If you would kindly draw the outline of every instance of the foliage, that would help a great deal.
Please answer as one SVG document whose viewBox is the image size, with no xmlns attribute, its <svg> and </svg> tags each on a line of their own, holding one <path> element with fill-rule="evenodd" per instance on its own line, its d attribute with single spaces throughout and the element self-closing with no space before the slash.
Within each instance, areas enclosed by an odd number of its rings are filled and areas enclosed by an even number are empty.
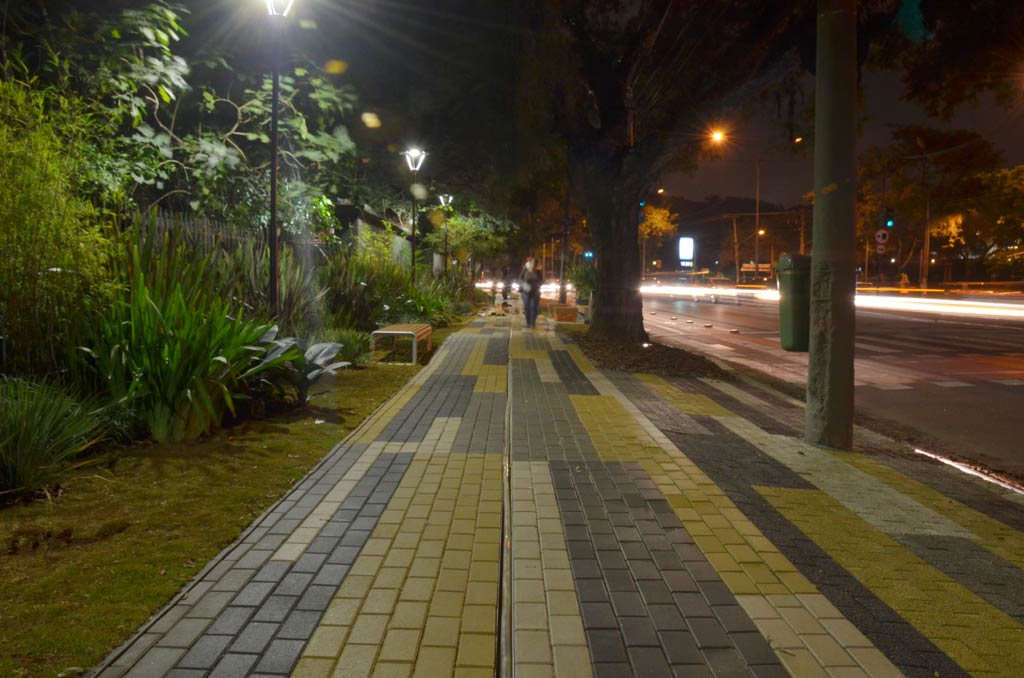
<svg viewBox="0 0 1024 678">
<path fill-rule="evenodd" d="M 390 258 L 371 258 L 352 248 L 338 248 L 328 253 L 326 263 L 319 268 L 320 281 L 327 291 L 323 298 L 329 326 L 354 328 L 363 331 L 372 331 L 387 321 L 392 306 L 398 304 L 409 284 L 409 272 Z"/>
<path fill-rule="evenodd" d="M 64 463 L 90 448 L 103 437 L 101 421 L 92 402 L 78 402 L 55 386 L 0 375 L 0 494 L 18 490 L 30 490 L 44 487 L 62 467 Z"/>
<path fill-rule="evenodd" d="M 652 205 L 646 205 L 642 208 L 638 227 L 639 237 L 643 240 L 653 238 L 660 240 L 677 232 L 679 215 L 671 212 L 668 208 L 663 208 Z"/>
<path fill-rule="evenodd" d="M 511 222 L 482 211 L 475 211 L 471 214 L 447 213 L 438 210 L 433 213 L 434 231 L 424 237 L 424 242 L 436 252 L 444 252 L 447 232 L 447 244 L 451 260 L 464 264 L 470 262 L 481 264 L 489 259 L 508 252 L 510 237 L 515 229 Z"/>
<path fill-rule="evenodd" d="M 0 362 L 6 372 L 57 373 L 81 338 L 92 313 L 108 301 L 110 290 L 103 266 L 110 247 L 102 234 L 94 208 L 80 196 L 78 150 L 91 121 L 76 101 L 33 88 L 30 84 L 4 79 L 0 81 L 0 172 L 5 188 L 0 193 L 0 340 L 3 344 Z"/>
<path fill-rule="evenodd" d="M 354 367 L 364 367 L 371 357 L 370 348 L 370 334 L 359 330 L 347 328 L 335 328 L 321 331 L 320 335 L 321 340 L 328 340 L 341 346 L 337 356 L 340 360 L 350 363 Z"/>
<path fill-rule="evenodd" d="M 890 240 L 891 246 L 906 253 L 906 260 L 899 262 L 901 271 L 918 256 L 923 242 L 926 213 L 930 218 L 929 227 L 932 248 L 942 250 L 959 259 L 984 261 L 998 255 L 999 250 L 1018 244 L 1023 235 L 1020 225 L 1024 218 L 1020 196 L 1024 186 L 1013 182 L 1014 170 L 995 170 L 1002 162 L 1001 154 L 988 140 L 969 130 L 938 130 L 917 126 L 895 128 L 890 146 L 868 150 L 859 163 L 858 238 L 862 247 L 874 248 L 874 234 L 889 213 L 895 221 Z"/>
<path fill-rule="evenodd" d="M 569 267 L 567 274 L 568 279 L 572 282 L 576 295 L 578 301 L 591 298 L 598 288 L 599 280 L 596 267 L 594 263 L 590 261 L 585 261 Z"/>
<path fill-rule="evenodd" d="M 115 403 L 125 404 L 135 417 L 141 433 L 159 441 L 192 439 L 219 427 L 227 411 L 234 413 L 237 400 L 257 391 L 277 398 L 287 384 L 302 402 L 310 384 L 330 364 L 319 364 L 333 357 L 322 347 L 311 356 L 293 339 L 277 339 L 277 328 L 246 317 L 226 293 L 231 290 L 226 267 L 217 266 L 216 252 L 198 256 L 168 234 L 160 239 L 151 231 L 129 233 L 123 246 L 124 277 L 127 281 L 126 298 L 113 305 L 99 326 L 88 350 L 101 384 Z"/>
</svg>

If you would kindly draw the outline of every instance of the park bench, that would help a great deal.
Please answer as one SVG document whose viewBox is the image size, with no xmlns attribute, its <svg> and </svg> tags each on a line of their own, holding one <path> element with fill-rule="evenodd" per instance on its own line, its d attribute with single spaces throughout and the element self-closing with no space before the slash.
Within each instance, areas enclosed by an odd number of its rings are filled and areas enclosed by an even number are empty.
<svg viewBox="0 0 1024 678">
<path fill-rule="evenodd" d="M 411 364 L 417 364 L 417 349 L 419 341 L 426 339 L 428 351 L 432 350 L 432 327 L 428 324 L 421 324 L 410 323 L 390 325 L 371 332 L 370 345 L 370 352 L 374 351 L 376 339 L 383 336 L 389 336 L 393 338 L 393 349 L 398 337 L 407 336 L 412 338 L 412 360 Z"/>
</svg>

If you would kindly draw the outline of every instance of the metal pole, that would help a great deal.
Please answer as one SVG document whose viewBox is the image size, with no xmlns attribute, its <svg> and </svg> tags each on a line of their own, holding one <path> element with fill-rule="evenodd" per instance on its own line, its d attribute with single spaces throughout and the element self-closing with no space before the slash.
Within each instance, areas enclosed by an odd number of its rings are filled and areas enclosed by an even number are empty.
<svg viewBox="0 0 1024 678">
<path fill-rule="evenodd" d="M 929 187 L 925 185 L 926 194 L 925 215 L 925 224 L 922 255 L 921 256 L 921 273 L 920 288 L 924 289 L 928 287 L 928 282 L 930 258 L 930 192 Z"/>
<path fill-rule="evenodd" d="M 415 281 L 416 273 L 416 244 L 417 218 L 417 207 L 415 189 L 417 175 L 417 171 L 413 169 L 412 174 L 413 181 L 411 189 L 412 203 L 411 226 L 411 272 L 413 281 Z"/>
<path fill-rule="evenodd" d="M 801 255 L 806 254 L 805 239 L 805 211 L 801 206 L 800 211 L 800 247 L 799 251 Z"/>
<path fill-rule="evenodd" d="M 758 244 L 760 228 L 760 159 L 758 158 L 755 164 L 755 255 L 755 281 L 759 276 L 759 267 Z"/>
<path fill-rule="evenodd" d="M 448 237 L 448 216 L 446 213 L 445 220 L 444 243 L 444 271 L 447 275 L 448 267 L 449 254 Z"/>
<path fill-rule="evenodd" d="M 739 285 L 740 281 L 741 267 L 739 255 L 739 245 L 737 225 L 736 217 L 732 216 L 733 232 L 733 241 L 734 257 L 736 278 L 735 282 Z"/>
<path fill-rule="evenodd" d="M 755 265 L 755 282 L 759 277 L 759 242 L 760 234 L 759 230 L 755 230 L 754 267 Z"/>
<path fill-rule="evenodd" d="M 278 146 L 280 79 L 280 29 L 281 17 L 271 17 L 272 62 L 272 78 L 271 143 L 272 147 L 271 168 L 270 221 L 268 235 L 268 243 L 270 258 L 269 300 L 271 316 L 277 318 L 279 311 L 279 268 L 278 215 L 277 199 L 278 187 Z"/>
<path fill-rule="evenodd" d="M 855 336 L 854 277 L 856 242 L 856 166 L 855 151 L 857 135 L 857 0 L 817 0 L 816 110 L 814 208 L 811 277 L 811 324 L 807 386 L 805 439 L 812 444 L 841 449 L 852 448 L 854 404 L 854 340 Z"/>
<path fill-rule="evenodd" d="M 559 304 L 567 304 L 566 270 L 567 247 L 571 222 L 571 176 L 567 165 L 565 203 L 565 212 L 563 222 L 563 230 L 561 248 L 561 257 L 559 299 Z"/>
</svg>

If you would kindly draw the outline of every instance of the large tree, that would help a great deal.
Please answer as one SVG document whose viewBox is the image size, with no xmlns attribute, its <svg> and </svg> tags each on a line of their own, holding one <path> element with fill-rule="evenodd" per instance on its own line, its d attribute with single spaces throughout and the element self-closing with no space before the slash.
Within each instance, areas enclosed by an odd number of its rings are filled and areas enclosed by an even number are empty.
<svg viewBox="0 0 1024 678">
<path fill-rule="evenodd" d="M 600 281 L 592 322 L 592 330 L 628 340 L 640 340 L 644 335 L 639 287 L 640 269 L 638 230 L 641 197 L 650 191 L 659 176 L 668 170 L 691 166 L 704 140 L 703 129 L 716 114 L 753 96 L 764 82 L 772 80 L 787 68 L 768 74 L 768 66 L 778 66 L 808 9 L 808 2 L 772 3 L 738 0 L 710 3 L 682 3 L 672 0 L 616 1 L 557 0 L 537 3 L 532 22 L 549 40 L 537 44 L 529 68 L 536 69 L 530 84 L 540 79 L 552 98 L 555 124 L 567 145 L 570 174 L 583 206 L 596 249 Z"/>
</svg>

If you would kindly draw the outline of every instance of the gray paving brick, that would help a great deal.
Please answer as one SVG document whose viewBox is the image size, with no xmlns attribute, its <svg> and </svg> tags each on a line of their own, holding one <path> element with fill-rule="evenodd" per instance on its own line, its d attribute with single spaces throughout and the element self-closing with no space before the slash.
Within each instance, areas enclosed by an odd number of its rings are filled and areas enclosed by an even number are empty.
<svg viewBox="0 0 1024 678">
<path fill-rule="evenodd" d="M 255 570 L 239 569 L 232 569 L 226 573 L 213 585 L 211 590 L 218 591 L 231 591 L 238 592 L 251 579 L 254 574 Z"/>
<path fill-rule="evenodd" d="M 271 595 L 259 609 L 253 617 L 254 621 L 263 622 L 279 622 L 284 620 L 288 614 L 298 601 L 298 597 L 290 596 Z"/>
<path fill-rule="evenodd" d="M 236 606 L 259 606 L 275 588 L 275 584 L 271 582 L 249 582 L 237 595 L 231 603 Z"/>
<path fill-rule="evenodd" d="M 177 665 L 182 668 L 209 669 L 215 665 L 226 648 L 234 638 L 230 636 L 222 636 L 204 635 L 197 640 Z"/>
<path fill-rule="evenodd" d="M 208 633 L 218 635 L 224 634 L 229 635 L 237 634 L 240 630 L 255 612 L 255 608 L 249 607 L 239 607 L 231 606 L 223 610 L 210 627 Z"/>
<path fill-rule="evenodd" d="M 278 630 L 280 624 L 272 623 L 253 622 L 247 625 L 231 646 L 229 650 L 233 653 L 260 654 L 265 649 Z"/>
<path fill-rule="evenodd" d="M 296 662 L 304 646 L 304 641 L 294 640 L 275 640 L 269 647 L 256 667 L 257 671 L 273 674 L 288 674 Z"/>
<path fill-rule="evenodd" d="M 186 614 L 187 617 L 213 619 L 224 609 L 236 594 L 229 592 L 208 592 L 199 599 Z"/>
<path fill-rule="evenodd" d="M 176 623 L 170 630 L 161 637 L 157 644 L 159 647 L 172 647 L 187 648 L 201 635 L 210 623 L 209 619 L 193 618 L 183 618 Z"/>
<path fill-rule="evenodd" d="M 638 646 L 650 646 L 655 647 L 660 646 L 660 641 L 651 622 L 647 619 L 642 617 L 634 617 L 632 618 L 622 618 L 618 619 L 625 644 L 627 647 Z"/>
<path fill-rule="evenodd" d="M 703 663 L 703 658 L 690 631 L 666 631 L 659 634 L 662 640 L 662 645 L 671 664 L 681 664 L 690 665 Z"/>
<path fill-rule="evenodd" d="M 313 580 L 314 574 L 306 572 L 291 572 L 281 580 L 273 591 L 277 595 L 281 595 L 298 596 L 302 594 Z"/>
<path fill-rule="evenodd" d="M 646 678 L 671 678 L 672 671 L 661 649 L 657 647 L 630 647 L 628 653 L 636 676 L 642 676 Z"/>
<path fill-rule="evenodd" d="M 321 616 L 321 612 L 315 611 L 296 610 L 291 613 L 278 632 L 277 637 L 284 639 L 298 639 L 305 640 L 309 638 L 318 624 Z"/>
<path fill-rule="evenodd" d="M 701 649 L 714 648 L 730 648 L 732 644 L 724 628 L 718 620 L 712 617 L 706 618 L 696 618 L 688 620 L 689 627 L 698 645 Z"/>
<path fill-rule="evenodd" d="M 333 586 L 323 586 L 313 585 L 308 588 L 299 601 L 296 607 L 302 610 L 316 610 L 321 611 L 325 610 L 337 589 Z"/>
<path fill-rule="evenodd" d="M 627 661 L 627 657 L 624 644 L 618 630 L 588 630 L 586 633 L 594 664 L 621 662 Z"/>
<path fill-rule="evenodd" d="M 285 576 L 289 569 L 291 564 L 287 562 L 279 561 L 272 561 L 263 565 L 253 577 L 253 581 L 279 581 Z"/>
</svg>

